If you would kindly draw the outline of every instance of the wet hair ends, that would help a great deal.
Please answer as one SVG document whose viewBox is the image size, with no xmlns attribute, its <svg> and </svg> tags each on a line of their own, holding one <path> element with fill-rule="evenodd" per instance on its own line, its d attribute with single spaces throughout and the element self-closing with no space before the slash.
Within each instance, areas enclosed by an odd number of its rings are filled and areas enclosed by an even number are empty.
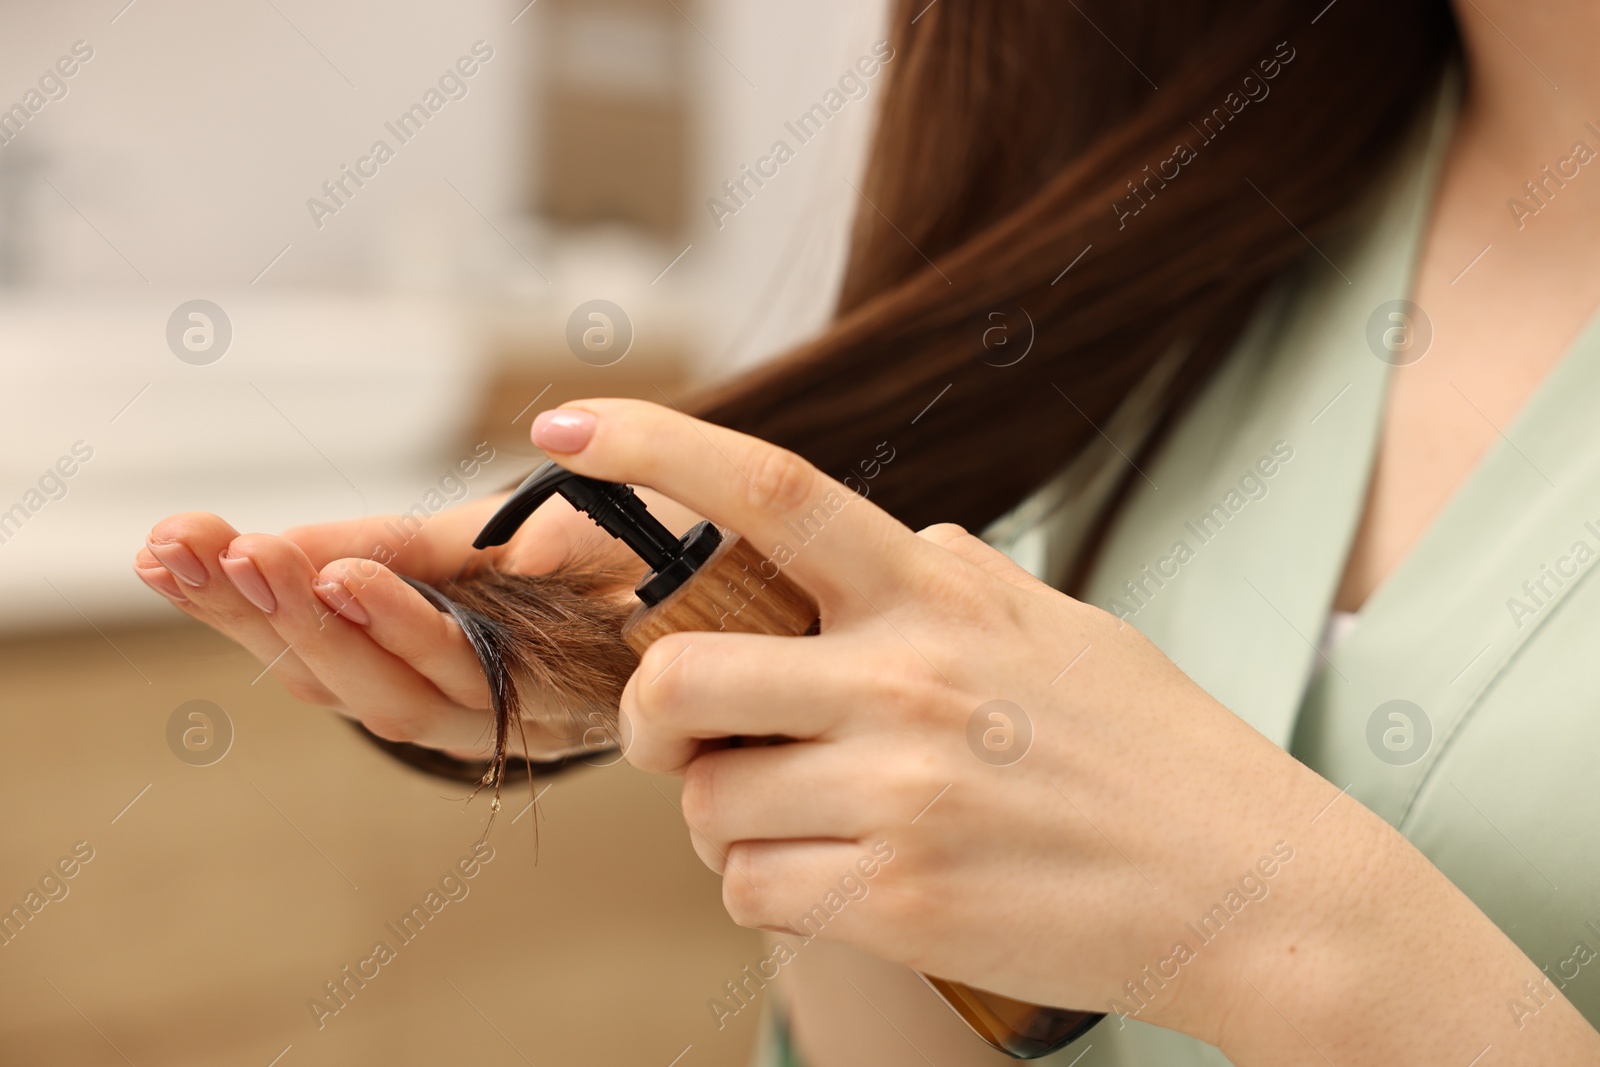
<svg viewBox="0 0 1600 1067">
<path fill-rule="evenodd" d="M 386 751 L 422 770 L 476 784 L 473 795 L 490 786 L 494 792 L 493 811 L 497 811 L 508 765 L 523 763 L 529 776 L 563 769 L 604 750 L 589 745 L 575 755 L 544 761 L 510 756 L 512 730 L 521 731 L 526 718 L 536 718 L 544 729 L 579 746 L 597 730 L 616 746 L 620 695 L 639 658 L 621 638 L 622 625 L 637 604 L 629 593 L 620 593 L 636 576 L 634 570 L 576 559 L 545 575 L 519 575 L 482 567 L 446 583 L 443 591 L 407 578 L 408 582 L 436 607 L 451 614 L 464 631 L 484 671 L 490 694 L 491 755 L 487 761 L 460 760 L 410 744 L 373 739 Z"/>
</svg>

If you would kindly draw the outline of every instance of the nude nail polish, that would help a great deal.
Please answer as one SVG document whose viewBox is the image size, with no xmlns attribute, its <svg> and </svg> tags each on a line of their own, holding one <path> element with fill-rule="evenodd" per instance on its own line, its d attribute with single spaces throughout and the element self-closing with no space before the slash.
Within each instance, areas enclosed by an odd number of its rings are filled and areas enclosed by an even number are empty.
<svg viewBox="0 0 1600 1067">
<path fill-rule="evenodd" d="M 152 554 L 160 561 L 162 565 L 184 583 L 195 588 L 204 587 L 209 580 L 209 572 L 202 562 L 187 546 L 180 542 L 159 543 L 148 540 L 147 546 Z"/>
<path fill-rule="evenodd" d="M 589 412 L 573 409 L 557 409 L 540 413 L 536 418 L 532 428 L 532 441 L 537 447 L 556 453 L 569 454 L 581 451 L 589 442 L 592 437 L 596 423 L 596 416 Z"/>
<path fill-rule="evenodd" d="M 135 573 L 147 586 L 176 603 L 187 603 L 188 599 L 183 593 L 179 584 L 170 571 L 162 567 L 143 568 L 136 566 Z"/>
<path fill-rule="evenodd" d="M 319 579 L 313 582 L 313 590 L 324 603 L 335 613 L 353 623 L 364 627 L 372 622 L 369 613 L 343 584 L 323 579 Z"/>
<path fill-rule="evenodd" d="M 226 549 L 219 557 L 219 562 L 224 573 L 237 591 L 262 612 L 270 614 L 277 606 L 276 599 L 270 587 L 253 561 L 246 557 L 232 557 Z"/>
</svg>

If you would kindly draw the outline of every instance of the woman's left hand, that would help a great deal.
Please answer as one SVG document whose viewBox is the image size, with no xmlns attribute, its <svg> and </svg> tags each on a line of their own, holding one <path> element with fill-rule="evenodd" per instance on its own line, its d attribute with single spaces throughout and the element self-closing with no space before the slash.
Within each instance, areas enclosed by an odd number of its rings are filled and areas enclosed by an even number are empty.
<svg viewBox="0 0 1600 1067">
<path fill-rule="evenodd" d="M 723 876 L 724 905 L 739 924 L 838 940 L 925 972 L 1044 1005 L 1124 1013 L 1219 1044 L 1240 1062 L 1320 1062 L 1304 1031 L 1357 1056 L 1399 1049 L 1409 1063 L 1411 1028 L 1444 1024 L 1463 1019 L 1451 1040 L 1474 1041 L 1469 1025 L 1504 1029 L 1490 1019 L 1528 961 L 1399 834 L 1219 705 L 1131 626 L 1048 587 L 957 526 L 936 526 L 915 534 L 872 503 L 779 447 L 641 401 L 585 400 L 538 416 L 533 442 L 581 474 L 649 486 L 745 537 L 819 603 L 822 632 L 810 638 L 685 631 L 655 641 L 621 697 L 625 755 L 643 770 L 683 774 L 682 808 L 700 857 Z M 1450 944 L 1465 988 L 1438 981 L 1440 944 Z M 725 748 L 704 741 L 774 735 L 793 743 Z"/>
</svg>

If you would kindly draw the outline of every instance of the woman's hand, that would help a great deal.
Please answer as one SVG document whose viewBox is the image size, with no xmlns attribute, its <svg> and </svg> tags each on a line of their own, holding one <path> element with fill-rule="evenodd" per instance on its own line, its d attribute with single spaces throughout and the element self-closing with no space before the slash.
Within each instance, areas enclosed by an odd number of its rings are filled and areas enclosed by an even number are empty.
<svg viewBox="0 0 1600 1067">
<path fill-rule="evenodd" d="M 139 578 L 190 614 L 240 643 L 271 669 L 296 699 L 339 709 L 382 737 L 426 745 L 463 758 L 487 758 L 491 738 L 487 686 L 478 661 L 458 625 L 399 578 L 402 574 L 434 585 L 459 575 L 471 559 L 514 573 L 547 573 L 572 556 L 603 556 L 623 566 L 632 559 L 590 521 L 558 498 L 539 510 L 507 545 L 480 554 L 471 548 L 472 539 L 503 498 L 503 494 L 440 512 L 420 522 L 415 516 L 382 516 L 294 529 L 282 535 L 242 535 L 218 516 L 196 513 L 176 515 L 158 522 L 134 563 Z M 540 759 L 573 751 L 574 739 L 542 729 L 537 714 L 524 722 L 528 751 L 522 752 L 523 731 L 512 732 L 513 751 Z M 694 520 L 673 504 L 652 498 L 652 507 L 670 522 Z"/>
<path fill-rule="evenodd" d="M 1397 833 L 1221 707 L 1130 626 L 1044 586 L 960 528 L 935 527 L 918 534 L 786 451 L 642 402 L 591 399 L 539 416 L 534 442 L 583 475 L 649 485 L 746 537 L 819 602 L 822 633 L 806 639 L 705 632 L 668 635 L 650 647 L 622 695 L 625 754 L 642 769 L 684 774 L 683 809 L 698 854 L 723 876 L 724 904 L 740 924 L 843 941 L 920 970 L 1038 1003 L 1122 1013 L 1202 1037 L 1243 1063 L 1468 1062 L 1488 1043 L 1508 1040 L 1503 1003 L 1536 968 Z M 1535 1048 L 1539 1055 L 1596 1047 L 1580 1016 L 1556 994 L 1550 1030 L 1572 1043 Z M 792 744 L 729 748 L 704 743 L 721 737 L 793 737 Z"/>
</svg>

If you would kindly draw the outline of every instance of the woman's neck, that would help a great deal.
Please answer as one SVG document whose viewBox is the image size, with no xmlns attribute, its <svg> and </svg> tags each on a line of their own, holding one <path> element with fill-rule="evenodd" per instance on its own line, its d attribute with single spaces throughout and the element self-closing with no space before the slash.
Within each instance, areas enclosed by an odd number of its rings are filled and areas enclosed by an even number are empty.
<svg viewBox="0 0 1600 1067">
<path fill-rule="evenodd" d="M 1478 135 L 1501 146 L 1508 167 L 1524 168 L 1525 164 L 1571 148 L 1575 140 L 1584 139 L 1600 150 L 1585 122 L 1600 124 L 1600 6 L 1591 0 L 1453 0 L 1467 61 L 1468 89 L 1464 118 L 1479 127 Z"/>
</svg>

